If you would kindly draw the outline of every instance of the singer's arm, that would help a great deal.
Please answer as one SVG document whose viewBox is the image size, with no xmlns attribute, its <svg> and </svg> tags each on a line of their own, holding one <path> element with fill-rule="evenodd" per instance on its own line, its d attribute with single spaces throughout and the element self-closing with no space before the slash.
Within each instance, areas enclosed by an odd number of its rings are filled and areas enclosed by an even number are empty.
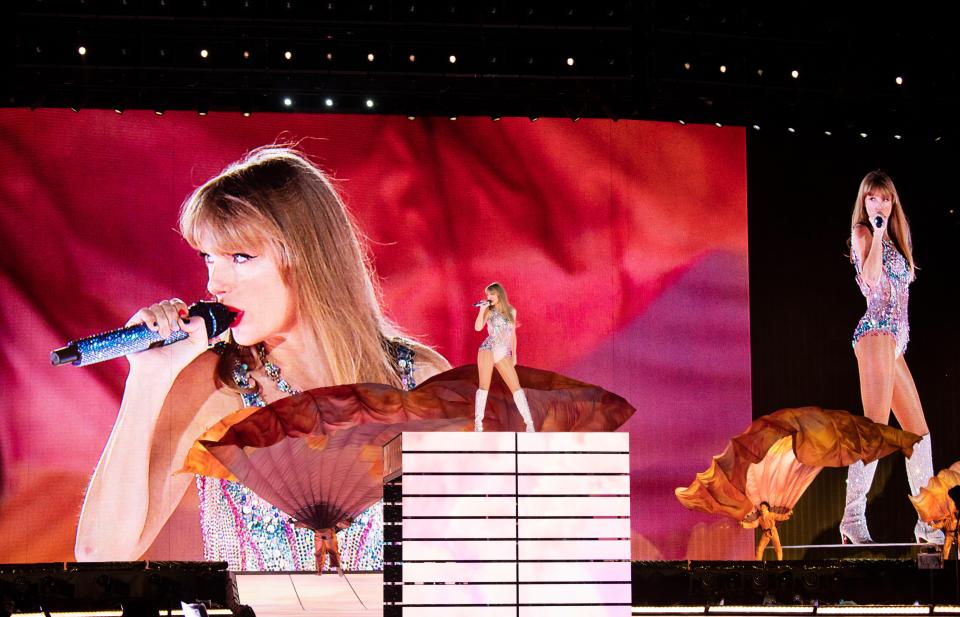
<svg viewBox="0 0 960 617">
<path fill-rule="evenodd" d="M 79 561 L 127 561 L 139 559 L 150 546 L 180 502 L 193 479 L 192 475 L 175 473 L 182 465 L 187 449 L 203 430 L 231 410 L 227 395 L 218 391 L 214 381 L 215 354 L 208 352 L 197 358 L 177 375 L 162 371 L 131 368 L 117 420 L 88 488 L 78 526 L 76 556 Z"/>
<path fill-rule="evenodd" d="M 475 331 L 481 331 L 486 323 L 486 314 L 489 308 L 489 305 L 485 305 L 480 307 L 475 323 Z"/>
<path fill-rule="evenodd" d="M 856 251 L 862 265 L 861 272 L 861 278 L 868 287 L 873 288 L 877 283 L 882 272 L 882 241 L 885 229 L 875 229 L 871 235 L 869 228 L 862 224 L 858 224 L 852 231 L 851 250 Z"/>
</svg>

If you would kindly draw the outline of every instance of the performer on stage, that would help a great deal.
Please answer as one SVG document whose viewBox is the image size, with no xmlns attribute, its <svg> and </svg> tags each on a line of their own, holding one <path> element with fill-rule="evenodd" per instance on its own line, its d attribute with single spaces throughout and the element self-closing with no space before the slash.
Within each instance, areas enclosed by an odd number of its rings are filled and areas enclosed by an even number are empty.
<svg viewBox="0 0 960 617">
<path fill-rule="evenodd" d="M 512 393 L 515 403 L 526 426 L 526 432 L 535 432 L 534 426 L 526 396 L 520 384 L 515 367 L 517 362 L 516 311 L 509 302 L 505 291 L 501 283 L 493 282 L 485 288 L 486 300 L 480 303 L 480 308 L 475 323 L 475 330 L 480 332 L 486 323 L 488 334 L 478 350 L 479 387 L 476 393 L 475 404 L 475 431 L 483 432 L 482 424 L 494 365 Z"/>
<path fill-rule="evenodd" d="M 756 560 L 761 561 L 766 547 L 772 541 L 776 554 L 776 560 L 783 561 L 783 552 L 776 524 L 789 519 L 793 512 L 792 510 L 780 514 L 772 512 L 768 502 L 764 501 L 759 504 L 759 512 L 756 518 L 749 522 L 744 520 L 739 523 L 745 528 L 760 528 L 761 534 L 756 551 Z"/>
<path fill-rule="evenodd" d="M 923 436 L 905 463 L 911 493 L 915 496 L 933 475 L 932 455 L 929 431 L 914 381 L 903 355 L 909 339 L 909 327 L 907 309 L 910 283 L 916 278 L 909 226 L 892 180 L 883 171 L 872 171 L 862 179 L 852 215 L 850 257 L 856 272 L 856 280 L 867 302 L 867 311 L 856 326 L 852 342 L 859 369 L 861 396 L 865 415 L 877 423 L 888 424 L 891 408 L 902 429 Z M 872 543 L 865 515 L 867 497 L 876 471 L 876 461 L 865 465 L 859 461 L 848 468 L 845 511 L 839 528 L 842 542 Z M 943 543 L 943 533 L 918 520 L 914 532 L 917 541 Z"/>
<path fill-rule="evenodd" d="M 164 549 L 178 558 L 203 558 L 228 561 L 232 568 L 259 570 L 309 570 L 315 567 L 313 530 L 295 528 L 290 518 L 236 482 L 176 473 L 197 436 L 238 408 L 263 405 L 302 390 L 338 384 L 380 382 L 406 388 L 450 367 L 444 358 L 426 346 L 399 338 L 400 331 L 385 317 L 377 300 L 376 282 L 346 208 L 325 174 L 296 150 L 271 145 L 253 151 L 195 190 L 185 201 L 180 215 L 180 231 L 207 267 L 209 293 L 238 312 L 225 340 L 210 350 L 202 319 L 185 320 L 187 305 L 179 299 L 164 300 L 136 312 L 127 325 L 142 323 L 165 337 L 178 328 L 190 334 L 183 342 L 128 356 L 130 368 L 118 417 L 89 487 L 78 526 L 76 553 L 78 560 L 131 561 Z M 182 522 L 177 528 L 196 530 L 192 535 L 170 532 L 172 520 Z"/>
</svg>

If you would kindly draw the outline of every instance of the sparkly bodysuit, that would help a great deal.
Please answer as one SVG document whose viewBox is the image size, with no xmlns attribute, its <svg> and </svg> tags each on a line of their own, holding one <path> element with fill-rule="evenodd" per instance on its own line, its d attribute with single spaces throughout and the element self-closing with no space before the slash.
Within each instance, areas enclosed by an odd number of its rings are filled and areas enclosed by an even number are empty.
<svg viewBox="0 0 960 617">
<path fill-rule="evenodd" d="M 260 570 L 275 571 L 317 570 L 313 530 L 296 527 L 291 517 L 265 501 L 240 483 L 197 475 L 196 480 L 200 501 L 200 521 L 204 544 L 204 559 L 210 561 L 227 561 L 231 570 L 252 571 Z M 338 534 L 343 568 L 349 570 L 383 570 L 383 502 L 379 501 L 359 515 L 352 525 Z M 414 388 L 414 351 L 401 343 L 393 343 L 401 383 L 406 390 Z M 246 365 L 238 364 L 234 369 L 234 379 L 238 386 L 245 388 L 251 386 Z M 259 393 L 240 394 L 244 407 L 266 405 Z"/>
<path fill-rule="evenodd" d="M 883 239 L 882 270 L 877 283 L 871 287 L 863 280 L 861 263 L 856 251 L 852 251 L 857 283 L 867 302 L 867 311 L 857 324 L 852 341 L 854 347 L 863 336 L 881 334 L 893 336 L 896 341 L 896 357 L 904 353 L 909 340 L 908 306 L 909 286 L 912 281 L 912 275 L 907 261 L 891 242 Z"/>
<path fill-rule="evenodd" d="M 479 347 L 479 350 L 491 350 L 493 354 L 493 359 L 495 363 L 504 358 L 512 356 L 512 337 L 515 325 L 498 311 L 491 309 L 490 314 L 487 319 L 487 325 L 488 335 Z"/>
</svg>

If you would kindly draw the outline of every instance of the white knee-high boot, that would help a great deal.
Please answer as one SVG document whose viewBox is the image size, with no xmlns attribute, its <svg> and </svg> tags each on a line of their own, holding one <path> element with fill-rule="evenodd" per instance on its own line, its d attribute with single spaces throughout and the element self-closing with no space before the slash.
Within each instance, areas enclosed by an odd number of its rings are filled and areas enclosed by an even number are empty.
<svg viewBox="0 0 960 617">
<path fill-rule="evenodd" d="M 482 423 L 483 419 L 488 395 L 488 390 L 482 389 L 478 389 L 475 398 L 475 432 L 483 432 L 483 427 Z"/>
<path fill-rule="evenodd" d="M 932 449 L 930 435 L 926 434 L 914 447 L 912 456 L 905 460 L 908 481 L 912 495 L 917 496 L 921 488 L 925 487 L 930 479 L 934 474 L 932 460 Z M 945 540 L 943 531 L 933 528 L 918 518 L 914 531 L 916 543 L 919 543 L 921 539 L 929 543 L 942 545 Z"/>
<path fill-rule="evenodd" d="M 524 421 L 526 428 L 526 432 L 535 432 L 535 431 L 528 403 L 523 389 L 518 389 L 513 395 L 514 400 L 520 414 Z"/>
<path fill-rule="evenodd" d="M 872 485 L 877 465 L 877 460 L 865 465 L 861 460 L 848 467 L 844 515 L 839 528 L 842 542 L 856 544 L 870 544 L 874 542 L 871 537 L 868 529 L 865 512 L 867 503 L 867 495 Z"/>
</svg>

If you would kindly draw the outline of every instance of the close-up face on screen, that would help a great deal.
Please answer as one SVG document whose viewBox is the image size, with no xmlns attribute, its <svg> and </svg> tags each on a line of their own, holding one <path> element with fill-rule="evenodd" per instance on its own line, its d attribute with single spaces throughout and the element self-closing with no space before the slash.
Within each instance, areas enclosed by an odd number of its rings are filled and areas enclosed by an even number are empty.
<svg viewBox="0 0 960 617">
<path fill-rule="evenodd" d="M 238 570 L 265 570 L 284 558 L 298 562 L 299 530 L 285 514 L 238 484 L 205 476 L 178 457 L 228 413 L 273 402 L 301 388 L 372 381 L 407 390 L 450 368 L 492 361 L 493 401 L 506 361 L 524 381 L 529 370 L 546 371 L 614 393 L 635 410 L 616 430 L 629 434 L 630 552 L 632 560 L 745 559 L 752 555 L 753 539 L 733 523 L 685 509 L 674 496 L 752 419 L 746 129 L 645 121 L 458 118 L 285 114 L 169 113 L 0 109 L 3 266 L 0 282 L 3 346 L 0 374 L 5 399 L 0 418 L 0 563 L 72 561 L 110 556 L 89 545 L 106 524 L 131 542 L 116 559 L 202 560 L 218 550 Z M 244 382 L 227 356 L 194 352 L 207 367 L 192 390 L 170 376 L 139 380 L 147 368 L 185 364 L 195 337 L 159 351 L 82 366 L 52 366 L 49 352 L 85 336 L 137 323 L 169 336 L 187 304 L 216 299 L 237 310 L 221 339 L 249 350 L 243 361 L 253 382 Z M 383 569 L 383 504 L 377 501 L 360 515 L 337 521 L 343 565 L 359 571 Z M 317 346 L 292 366 L 282 352 L 297 333 L 309 331 Z M 213 538 L 228 528 L 246 530 L 258 550 L 233 549 Z M 303 225 L 304 202 L 316 202 L 328 218 Z M 547 399 L 526 385 L 534 420 Z M 127 485 L 148 482 L 153 487 L 124 502 Z M 464 424 L 442 430 L 474 430 L 473 392 Z M 336 444 L 345 458 L 366 456 L 351 443 Z M 512 409 L 522 433 L 525 398 Z M 272 147 L 279 161 L 250 161 Z M 271 544 L 282 531 L 287 549 Z M 317 319 L 303 320 L 306 306 Z"/>
</svg>

